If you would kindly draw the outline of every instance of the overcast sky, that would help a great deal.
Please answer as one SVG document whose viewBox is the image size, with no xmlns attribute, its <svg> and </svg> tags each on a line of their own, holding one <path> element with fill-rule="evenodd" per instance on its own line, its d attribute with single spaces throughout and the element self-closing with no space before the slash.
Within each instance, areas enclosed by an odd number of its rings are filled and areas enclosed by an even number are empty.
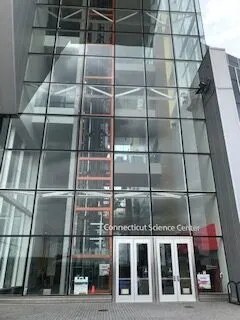
<svg viewBox="0 0 240 320">
<path fill-rule="evenodd" d="M 208 45 L 222 48 L 226 48 L 227 53 L 234 55 L 240 58 L 240 0 L 200 0 L 202 11 L 203 19 L 206 41 Z"/>
</svg>

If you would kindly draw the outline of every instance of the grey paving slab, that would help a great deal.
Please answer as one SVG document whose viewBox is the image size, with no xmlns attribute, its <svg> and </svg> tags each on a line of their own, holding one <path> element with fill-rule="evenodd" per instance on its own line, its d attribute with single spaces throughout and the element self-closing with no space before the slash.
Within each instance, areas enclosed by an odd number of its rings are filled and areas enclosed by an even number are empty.
<svg viewBox="0 0 240 320">
<path fill-rule="evenodd" d="M 97 320 L 171 320 L 175 319 L 182 320 L 190 319 L 195 320 L 240 320 L 240 306 L 232 305 L 225 302 L 208 302 L 186 303 L 175 303 L 147 304 L 143 303 L 135 304 L 98 303 L 100 302 L 90 303 L 66 302 L 60 303 L 50 302 L 46 303 L 43 301 L 37 302 L 26 300 L 26 302 L 18 303 L 14 301 L 0 301 L 0 319 L 3 320 Z"/>
</svg>

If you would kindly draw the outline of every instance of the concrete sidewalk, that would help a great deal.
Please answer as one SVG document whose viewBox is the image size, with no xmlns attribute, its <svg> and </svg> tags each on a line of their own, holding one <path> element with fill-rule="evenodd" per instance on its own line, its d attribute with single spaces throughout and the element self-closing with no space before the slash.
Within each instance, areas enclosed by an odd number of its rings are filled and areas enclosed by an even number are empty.
<svg viewBox="0 0 240 320">
<path fill-rule="evenodd" d="M 27 300 L 21 302 L 13 299 L 0 299 L 0 319 L 3 320 L 116 320 L 174 320 L 172 319 L 181 320 L 230 320 L 240 320 L 240 306 L 233 305 L 226 302 L 207 302 L 185 303 L 172 303 L 150 304 L 141 303 L 137 304 L 127 304 L 105 303 L 95 302 L 91 303 L 67 301 L 60 303 L 52 301 L 45 302 L 41 300 Z"/>
</svg>

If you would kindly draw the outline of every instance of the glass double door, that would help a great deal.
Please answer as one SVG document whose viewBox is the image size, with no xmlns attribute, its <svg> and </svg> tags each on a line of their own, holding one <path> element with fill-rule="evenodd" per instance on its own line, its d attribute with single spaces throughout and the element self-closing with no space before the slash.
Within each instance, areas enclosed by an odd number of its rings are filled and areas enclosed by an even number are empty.
<svg viewBox="0 0 240 320">
<path fill-rule="evenodd" d="M 147 302 L 158 301 L 163 302 L 192 301 L 196 301 L 195 290 L 195 286 L 193 268 L 193 250 L 191 238 L 185 237 L 181 238 L 177 237 L 157 237 L 153 238 L 129 237 L 115 237 L 115 259 L 116 263 L 115 268 L 115 290 L 116 302 Z"/>
</svg>

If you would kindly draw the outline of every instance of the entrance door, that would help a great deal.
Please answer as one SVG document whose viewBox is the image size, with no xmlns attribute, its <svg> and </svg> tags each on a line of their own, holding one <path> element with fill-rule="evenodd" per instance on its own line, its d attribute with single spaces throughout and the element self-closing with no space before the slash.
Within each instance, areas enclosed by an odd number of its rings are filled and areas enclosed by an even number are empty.
<svg viewBox="0 0 240 320">
<path fill-rule="evenodd" d="M 159 296 L 160 302 L 181 301 L 196 301 L 194 280 L 193 273 L 193 264 L 192 260 L 193 254 L 192 240 L 189 238 L 158 237 L 155 242 L 156 248 L 156 261 L 158 268 L 158 274 Z"/>
<path fill-rule="evenodd" d="M 151 252 L 151 240 L 149 239 L 138 238 L 128 237 L 119 237 L 115 239 L 116 265 L 116 302 L 152 302 L 152 285 L 151 260 L 152 255 Z"/>
</svg>

